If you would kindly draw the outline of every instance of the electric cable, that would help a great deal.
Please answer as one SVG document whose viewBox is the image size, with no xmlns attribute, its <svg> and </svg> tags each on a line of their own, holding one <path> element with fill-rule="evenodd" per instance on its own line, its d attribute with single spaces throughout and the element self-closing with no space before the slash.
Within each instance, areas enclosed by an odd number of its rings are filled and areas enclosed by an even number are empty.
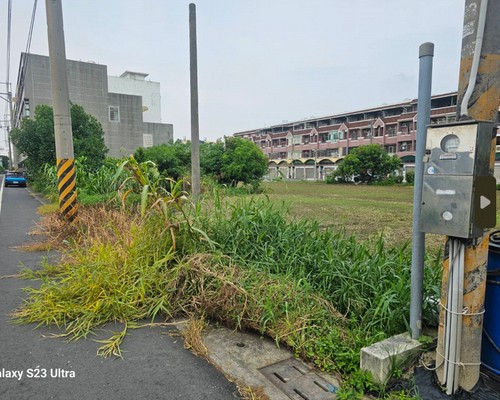
<svg viewBox="0 0 500 400">
<path fill-rule="evenodd" d="M 32 38 L 33 29 L 35 20 L 37 5 L 37 0 L 34 0 L 33 11 L 32 9 L 32 14 L 29 31 L 26 48 L 25 53 L 29 54 Z"/>
<path fill-rule="evenodd" d="M 37 6 L 37 0 L 34 0 L 30 24 L 25 51 L 26 55 L 30 54 L 30 50 L 32 39 L 34 25 L 35 21 Z M 18 79 L 19 86 L 23 87 L 26 72 L 25 68 L 22 67 L 20 71 L 20 75 L 21 75 Z M 14 125 L 18 124 L 15 120 L 17 116 L 17 109 L 16 109 L 14 117 Z"/>
<path fill-rule="evenodd" d="M 478 68 L 480 61 L 481 52 L 486 21 L 486 15 L 488 0 L 481 0 L 478 21 L 478 26 L 476 32 L 476 39 L 473 57 L 467 90 L 466 91 L 462 100 L 460 114 L 463 115 L 468 116 L 468 104 L 474 88 L 478 72 Z"/>
</svg>

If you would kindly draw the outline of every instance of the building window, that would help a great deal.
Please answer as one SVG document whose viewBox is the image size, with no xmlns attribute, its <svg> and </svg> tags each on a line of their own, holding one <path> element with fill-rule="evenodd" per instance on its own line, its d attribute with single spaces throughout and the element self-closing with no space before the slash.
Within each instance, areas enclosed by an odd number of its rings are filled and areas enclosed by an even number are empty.
<svg viewBox="0 0 500 400">
<path fill-rule="evenodd" d="M 112 122 L 120 122 L 120 111 L 119 106 L 109 106 L 109 121 Z"/>
<path fill-rule="evenodd" d="M 403 142 L 399 143 L 399 151 L 404 152 L 412 151 L 412 148 L 411 141 L 407 142 Z"/>
<path fill-rule="evenodd" d="M 30 104 L 28 99 L 26 99 L 24 100 L 23 111 L 23 117 L 28 118 L 30 117 Z"/>
<path fill-rule="evenodd" d="M 396 153 L 396 146 L 394 145 L 387 145 L 389 146 L 385 146 L 385 149 L 387 153 L 392 154 Z"/>
</svg>

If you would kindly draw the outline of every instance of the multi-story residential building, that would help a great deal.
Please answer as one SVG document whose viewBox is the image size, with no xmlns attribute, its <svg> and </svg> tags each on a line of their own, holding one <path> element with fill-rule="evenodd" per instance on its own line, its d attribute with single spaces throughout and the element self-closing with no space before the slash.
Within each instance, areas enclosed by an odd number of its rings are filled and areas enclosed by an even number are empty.
<svg viewBox="0 0 500 400">
<path fill-rule="evenodd" d="M 362 145 L 377 144 L 383 147 L 387 153 L 399 156 L 405 166 L 413 167 L 415 160 L 417 120 L 417 99 L 363 110 L 292 122 L 288 122 L 264 128 L 235 133 L 234 136 L 245 138 L 255 142 L 269 158 L 269 178 L 281 177 L 287 179 L 325 179 L 328 172 L 334 170 L 345 156 L 355 148 Z M 457 92 L 433 96 L 431 100 L 431 124 L 441 124 L 455 121 L 457 97 Z M 495 173 L 500 176 L 500 165 L 497 165 Z"/>
<path fill-rule="evenodd" d="M 146 74 L 127 71 L 119 77 L 108 77 L 107 66 L 90 62 L 68 60 L 67 64 L 70 101 L 83 107 L 86 112 L 96 117 L 103 127 L 105 143 L 109 150 L 109 156 L 118 157 L 132 153 L 139 147 L 145 147 L 173 141 L 173 125 L 161 123 L 160 92 L 160 83 L 145 80 Z M 17 84 L 14 116 L 17 126 L 22 118 L 31 117 L 36 106 L 40 104 L 52 105 L 51 83 L 49 58 L 46 56 L 22 53 L 21 57 Z"/>
</svg>

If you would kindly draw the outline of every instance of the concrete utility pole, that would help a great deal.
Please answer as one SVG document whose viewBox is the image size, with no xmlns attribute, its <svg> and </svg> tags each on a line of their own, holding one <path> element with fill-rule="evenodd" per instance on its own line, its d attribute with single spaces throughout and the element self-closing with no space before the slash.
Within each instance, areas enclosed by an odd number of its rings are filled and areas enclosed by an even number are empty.
<svg viewBox="0 0 500 400">
<path fill-rule="evenodd" d="M 500 34 L 497 23 L 500 19 L 500 1 L 474 0 L 466 0 L 465 7 L 463 35 L 457 106 L 457 120 L 471 119 L 497 122 L 500 94 Z M 462 329 L 462 340 L 460 345 L 459 386 L 467 391 L 472 390 L 478 381 L 480 369 L 481 342 L 487 269 L 488 243 L 489 235 L 486 231 L 482 238 L 474 239 L 467 239 L 464 260 L 465 269 L 463 278 L 464 282 Z M 445 286 L 448 280 L 450 260 L 446 259 L 444 263 L 442 294 L 446 293 Z M 443 311 L 440 317 L 440 326 L 437 352 L 443 351 Z M 445 380 L 442 364 L 442 356 L 437 355 L 437 375 L 442 384 Z M 493 172 L 495 155 L 495 143 L 493 142 L 489 168 Z M 452 243 L 452 238 L 448 238 L 448 245 Z M 446 305 L 446 300 L 441 302 Z"/>
<path fill-rule="evenodd" d="M 194 199 L 197 200 L 201 192 L 200 185 L 200 164 L 199 141 L 199 124 L 198 101 L 198 85 L 197 62 L 197 51 L 196 28 L 196 5 L 192 2 L 189 6 L 189 27 L 190 49 L 190 75 L 191 97 L 191 152 L 192 174 L 192 194 Z"/>
<path fill-rule="evenodd" d="M 61 0 L 46 0 L 46 7 L 48 34 L 49 54 L 53 104 L 55 138 L 57 165 L 59 204 L 59 209 L 64 218 L 70 223 L 77 218 L 77 209 L 76 174 L 74 160 L 74 155 L 72 131 L 70 113 L 70 106 L 67 73 L 62 8 Z"/>
<path fill-rule="evenodd" d="M 7 100 L 9 104 L 10 120 L 10 125 L 7 131 L 8 146 L 9 158 L 9 169 L 12 169 L 15 165 L 17 168 L 17 159 L 16 162 L 13 158 L 13 152 L 10 137 L 11 130 L 15 127 L 14 124 L 15 119 L 14 119 L 12 103 L 12 93 L 10 88 L 8 88 L 8 91 L 7 96 L 8 96 Z M 14 150 L 15 158 L 17 155 L 15 149 Z"/>
</svg>

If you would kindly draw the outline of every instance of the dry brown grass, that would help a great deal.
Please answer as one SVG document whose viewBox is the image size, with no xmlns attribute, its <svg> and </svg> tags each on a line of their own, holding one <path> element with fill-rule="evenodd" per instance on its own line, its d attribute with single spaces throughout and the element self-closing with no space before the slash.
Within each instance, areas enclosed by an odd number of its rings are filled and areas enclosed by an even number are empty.
<svg viewBox="0 0 500 400">
<path fill-rule="evenodd" d="M 207 360 L 209 360 L 208 350 L 203 340 L 202 335 L 204 329 L 208 326 L 208 322 L 206 320 L 203 316 L 195 317 L 197 316 L 192 316 L 187 322 L 184 328 L 180 332 L 184 339 L 184 348 L 191 350 L 194 354 Z"/>
<path fill-rule="evenodd" d="M 122 242 L 126 245 L 130 244 L 133 239 L 130 229 L 132 223 L 137 220 L 138 216 L 133 214 L 124 212 L 105 205 L 100 205 L 96 206 L 84 207 L 79 208 L 79 216 L 78 220 L 70 224 L 65 221 L 57 210 L 43 214 L 39 221 L 29 233 L 40 240 L 15 247 L 23 251 L 37 251 L 60 250 L 67 248 L 68 242 L 71 241 L 83 245 L 97 240 L 103 243 L 113 243 Z"/>
<path fill-rule="evenodd" d="M 272 400 L 267 395 L 264 390 L 264 388 L 259 386 L 259 387 L 244 386 L 242 387 L 238 386 L 238 389 L 244 400 Z"/>
<path fill-rule="evenodd" d="M 345 320 L 343 315 L 338 312 L 331 303 L 302 288 L 295 283 L 273 277 L 254 271 L 240 269 L 228 259 L 222 260 L 208 254 L 197 254 L 185 261 L 186 268 L 179 275 L 176 297 L 186 299 L 182 310 L 193 315 L 203 315 L 210 319 L 230 328 L 255 331 L 270 337 L 276 341 L 294 349 L 296 353 L 307 359 L 310 355 L 307 350 L 315 346 L 317 332 L 312 333 L 317 322 L 328 323 L 332 329 L 336 329 L 339 335 L 348 344 L 352 340 L 344 327 Z"/>
</svg>

